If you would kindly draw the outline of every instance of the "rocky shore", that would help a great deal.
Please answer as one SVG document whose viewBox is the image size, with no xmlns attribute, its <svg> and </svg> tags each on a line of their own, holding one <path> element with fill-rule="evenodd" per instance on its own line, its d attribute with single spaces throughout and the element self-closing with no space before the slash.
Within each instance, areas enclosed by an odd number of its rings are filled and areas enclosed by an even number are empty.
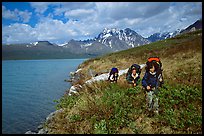
<svg viewBox="0 0 204 136">
<path fill-rule="evenodd" d="M 36 128 L 38 129 L 37 132 L 33 131 L 30 131 L 30 130 L 25 133 L 26 134 L 47 134 L 49 131 L 49 129 L 45 127 L 43 127 L 43 124 L 41 124 Z M 60 109 L 58 110 L 57 110 L 49 114 L 46 118 L 45 122 L 49 122 L 48 123 L 52 121 L 53 117 L 58 113 L 62 112 L 63 110 L 64 109 Z"/>
</svg>

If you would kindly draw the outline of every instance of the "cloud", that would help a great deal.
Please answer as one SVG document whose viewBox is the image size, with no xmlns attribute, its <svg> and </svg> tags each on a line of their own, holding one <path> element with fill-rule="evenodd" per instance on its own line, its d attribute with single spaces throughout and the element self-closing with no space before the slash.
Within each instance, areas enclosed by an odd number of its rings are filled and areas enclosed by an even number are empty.
<svg viewBox="0 0 204 136">
<path fill-rule="evenodd" d="M 41 13 L 41 14 L 45 12 L 48 8 L 48 5 L 52 4 L 49 2 L 30 2 L 31 7 L 33 7 L 34 8 L 36 13 Z"/>
<path fill-rule="evenodd" d="M 2 39 L 3 43 L 19 43 L 26 42 L 24 43 L 37 40 L 37 33 L 35 33 L 34 29 L 28 25 L 26 24 L 14 23 L 16 24 L 14 24 L 7 26 L 2 26 Z"/>
<path fill-rule="evenodd" d="M 87 31 L 83 31 L 83 29 L 76 29 L 81 27 L 81 23 L 80 23 L 76 21 L 71 21 L 71 20 L 66 23 L 64 23 L 60 20 L 54 19 L 56 20 L 54 20 L 50 18 L 44 18 L 43 21 L 39 22 L 35 27 L 31 27 L 30 25 L 17 23 L 7 26 L 2 26 L 2 37 L 3 43 L 17 43 L 32 42 L 44 40 L 47 40 L 51 42 L 62 41 L 68 41 L 71 39 L 79 39 L 79 37 L 82 37 L 87 34 Z"/>
<path fill-rule="evenodd" d="M 94 10 L 92 9 L 74 9 L 76 10 L 72 10 L 65 12 L 64 16 L 68 18 L 73 17 L 78 19 L 81 18 L 79 19 L 86 18 L 88 17 L 86 16 L 92 16 L 90 15 L 94 14 Z"/>
<path fill-rule="evenodd" d="M 61 2 L 55 4 L 56 8 L 54 10 L 54 14 L 56 15 L 60 15 L 64 13 L 72 10 L 83 9 L 93 9 L 95 7 L 95 3 L 93 2 L 62 2 L 60 3 Z"/>
<path fill-rule="evenodd" d="M 19 19 L 16 12 L 8 10 L 7 10 L 5 6 L 2 6 L 2 16 L 3 18 L 13 20 L 18 21 Z"/>
<path fill-rule="evenodd" d="M 18 9 L 13 10 L 15 11 L 7 10 L 5 6 L 2 6 L 2 17 L 6 19 L 17 21 L 21 21 L 25 23 L 29 22 L 30 18 L 31 18 L 32 12 L 28 12 L 27 10 L 23 11 L 19 11 Z"/>
<path fill-rule="evenodd" d="M 29 22 L 30 18 L 31 18 L 32 12 L 28 12 L 26 9 L 26 11 L 22 12 L 24 11 L 19 11 L 18 14 L 20 17 L 20 21 L 21 19 L 24 23 Z"/>
<path fill-rule="evenodd" d="M 160 13 L 168 8 L 170 4 L 165 2 L 165 3 L 156 2 L 152 3 L 140 2 L 121 2 L 113 3 L 115 2 L 109 3 L 111 2 L 104 2 L 106 3 L 100 2 L 102 3 L 97 3 L 97 7 L 99 12 L 99 15 L 103 15 L 106 17 L 113 18 L 114 20 L 118 20 L 126 18 L 130 19 L 139 18 L 145 18 L 150 17 L 156 15 Z"/>
<path fill-rule="evenodd" d="M 118 2 L 51 2 L 32 2 L 31 5 L 34 10 L 33 14 L 38 17 L 38 22 L 32 27 L 21 24 L 17 24 L 8 26 L 4 26 L 3 41 L 16 41 L 15 38 L 21 39 L 18 33 L 24 32 L 26 35 L 20 34 L 23 36 L 27 35 L 28 39 L 39 40 L 64 41 L 68 41 L 71 39 L 86 39 L 87 37 L 92 38 L 96 37 L 105 28 L 118 28 L 120 29 L 131 28 L 144 37 L 147 37 L 154 33 L 159 32 L 173 31 L 177 29 L 182 29 L 193 23 L 198 19 L 202 17 L 202 2 L 183 2 L 185 3 L 177 2 Z M 3 18 L 7 18 L 17 20 L 24 20 L 24 23 L 31 19 L 31 15 L 29 12 L 17 10 L 11 11 L 2 6 Z M 13 28 L 14 32 L 10 32 Z M 26 31 L 30 29 L 30 33 Z"/>
</svg>

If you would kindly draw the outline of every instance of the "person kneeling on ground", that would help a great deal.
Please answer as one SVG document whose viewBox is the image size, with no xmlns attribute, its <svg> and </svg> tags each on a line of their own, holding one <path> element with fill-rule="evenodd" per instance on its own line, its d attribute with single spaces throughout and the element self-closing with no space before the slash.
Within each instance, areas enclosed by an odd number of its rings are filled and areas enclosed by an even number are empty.
<svg viewBox="0 0 204 136">
<path fill-rule="evenodd" d="M 152 111 L 157 114 L 158 114 L 159 107 L 158 103 L 158 99 L 159 99 L 157 95 L 158 95 L 159 89 L 158 91 L 160 84 L 159 86 L 160 80 L 159 82 L 158 75 L 159 73 L 157 69 L 156 63 L 151 63 L 147 68 L 144 76 L 142 80 L 142 85 L 145 89 L 146 93 L 146 100 L 149 113 L 151 111 Z"/>
<path fill-rule="evenodd" d="M 112 68 L 109 74 L 108 81 L 117 83 L 118 77 L 118 69 L 116 68 Z"/>
<path fill-rule="evenodd" d="M 141 70 L 140 65 L 136 64 L 133 64 L 129 69 L 126 75 L 126 79 L 128 83 L 132 85 L 132 87 L 136 87 L 139 83 L 140 81 L 139 78 L 140 80 L 140 76 Z"/>
</svg>

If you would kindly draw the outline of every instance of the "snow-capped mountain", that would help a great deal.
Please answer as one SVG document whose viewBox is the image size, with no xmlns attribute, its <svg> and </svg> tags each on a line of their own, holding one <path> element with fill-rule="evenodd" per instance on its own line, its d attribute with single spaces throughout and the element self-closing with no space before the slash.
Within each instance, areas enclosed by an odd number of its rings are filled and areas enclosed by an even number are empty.
<svg viewBox="0 0 204 136">
<path fill-rule="evenodd" d="M 195 31 L 201 29 L 202 29 L 202 19 L 198 20 L 197 21 L 186 28 L 182 30 L 179 29 L 173 32 L 156 33 L 153 34 L 147 38 L 149 41 L 154 42 L 159 40 L 163 40 L 169 38 L 171 38 L 177 35 L 190 32 Z"/>
<path fill-rule="evenodd" d="M 150 43 L 147 39 L 144 38 L 140 35 L 134 31 L 129 28 L 123 29 L 125 30 L 120 30 L 115 28 L 111 29 L 105 28 L 102 33 L 99 34 L 97 38 L 97 39 L 100 43 L 104 44 L 109 47 L 112 48 L 113 48 L 115 41 L 116 43 L 115 39 L 116 40 L 124 41 L 125 42 L 124 45 L 125 48 L 130 48 Z"/>
<path fill-rule="evenodd" d="M 168 32 L 160 33 L 158 32 L 153 34 L 147 38 L 149 41 L 153 42 L 166 39 L 169 38 L 171 38 L 179 34 L 180 34 L 180 29 L 177 30 L 173 32 Z"/>
<path fill-rule="evenodd" d="M 115 28 L 110 29 L 106 28 L 95 38 L 82 41 L 71 40 L 66 44 L 62 47 L 69 49 L 70 51 L 74 51 L 78 53 L 83 53 L 98 54 L 102 54 L 112 52 L 114 52 L 127 49 L 142 45 L 150 43 L 150 41 L 149 41 L 134 31 L 129 28 L 122 30 Z"/>
</svg>

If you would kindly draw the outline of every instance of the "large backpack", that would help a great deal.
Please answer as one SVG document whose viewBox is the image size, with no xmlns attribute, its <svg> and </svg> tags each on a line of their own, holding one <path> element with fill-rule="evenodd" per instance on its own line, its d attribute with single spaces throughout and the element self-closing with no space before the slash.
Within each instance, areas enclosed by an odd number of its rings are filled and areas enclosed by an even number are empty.
<svg viewBox="0 0 204 136">
<path fill-rule="evenodd" d="M 161 61 L 159 57 L 149 57 L 146 63 L 146 70 L 149 69 L 149 65 L 152 63 L 156 63 L 158 67 L 157 66 L 158 70 L 161 70 L 162 72 L 162 65 Z"/>
<path fill-rule="evenodd" d="M 112 68 L 110 72 L 110 75 L 116 73 L 118 73 L 118 69 L 116 68 Z"/>
<path fill-rule="evenodd" d="M 133 72 L 132 71 L 132 70 L 135 66 L 136 70 L 136 72 L 139 76 L 141 74 L 141 70 L 142 70 L 140 66 L 141 65 L 135 64 L 133 64 L 128 70 L 127 75 L 126 73 L 126 77 Z"/>
</svg>

